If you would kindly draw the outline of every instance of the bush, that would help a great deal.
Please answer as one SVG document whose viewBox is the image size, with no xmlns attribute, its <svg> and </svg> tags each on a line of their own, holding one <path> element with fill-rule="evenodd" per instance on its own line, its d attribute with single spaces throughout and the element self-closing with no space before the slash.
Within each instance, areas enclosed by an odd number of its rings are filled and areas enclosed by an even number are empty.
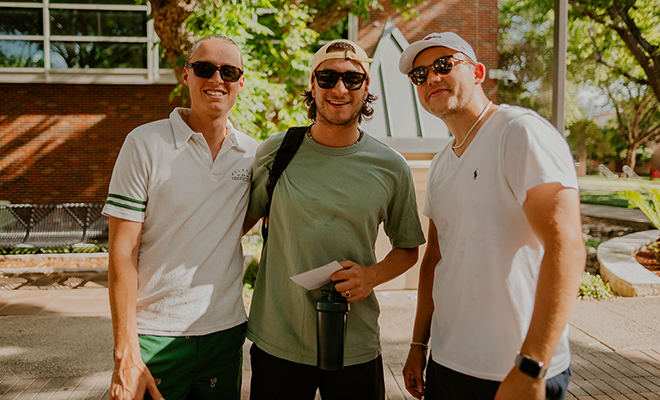
<svg viewBox="0 0 660 400">
<path fill-rule="evenodd" d="M 587 272 L 584 272 L 581 280 L 579 293 L 578 297 L 583 298 L 604 299 L 609 298 L 613 296 L 609 283 L 605 283 L 602 279 L 600 275 L 593 275 Z"/>
<path fill-rule="evenodd" d="M 259 260 L 253 259 L 248 266 L 244 274 L 243 281 L 243 285 L 248 287 L 248 289 L 254 289 L 254 285 L 256 280 L 257 275 L 259 266 Z"/>
</svg>

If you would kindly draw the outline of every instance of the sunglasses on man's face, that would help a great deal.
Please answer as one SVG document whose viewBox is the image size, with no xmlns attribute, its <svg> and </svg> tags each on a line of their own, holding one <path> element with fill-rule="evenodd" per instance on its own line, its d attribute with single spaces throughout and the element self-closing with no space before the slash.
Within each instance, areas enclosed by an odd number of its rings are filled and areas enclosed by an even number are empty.
<svg viewBox="0 0 660 400">
<path fill-rule="evenodd" d="M 429 68 L 433 67 L 433 69 L 439 76 L 443 77 L 450 74 L 456 64 L 462 62 L 472 64 L 472 62 L 468 60 L 457 58 L 452 55 L 437 58 L 431 65 L 414 68 L 408 75 L 412 83 L 417 86 L 423 85 L 427 80 L 429 72 Z"/>
<path fill-rule="evenodd" d="M 241 69 L 237 67 L 229 65 L 224 65 L 219 67 L 210 62 L 202 61 L 199 61 L 185 65 L 188 68 L 192 68 L 196 76 L 206 79 L 210 78 L 215 74 L 216 70 L 220 72 L 220 75 L 223 81 L 230 82 L 235 82 L 239 80 L 243 73 Z"/>
<path fill-rule="evenodd" d="M 330 89 L 334 88 L 340 77 L 347 90 L 357 90 L 361 88 L 367 74 L 351 71 L 341 73 L 333 70 L 316 70 L 314 74 L 317 84 L 324 89 Z"/>
</svg>

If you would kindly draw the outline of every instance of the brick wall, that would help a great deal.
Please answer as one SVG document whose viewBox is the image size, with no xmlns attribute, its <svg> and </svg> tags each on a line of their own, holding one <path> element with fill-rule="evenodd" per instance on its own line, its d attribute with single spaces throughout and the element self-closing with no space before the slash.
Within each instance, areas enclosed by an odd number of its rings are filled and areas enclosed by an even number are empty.
<svg viewBox="0 0 660 400">
<path fill-rule="evenodd" d="M 15 203 L 30 203 L 41 204 L 75 202 L 104 202 L 115 160 L 126 135 L 137 126 L 155 120 L 165 118 L 178 103 L 168 101 L 173 85 L 93 85 L 45 84 L 2 84 L 0 88 L 0 198 Z"/>
<path fill-rule="evenodd" d="M 386 22 L 389 17 L 410 43 L 421 39 L 430 33 L 435 32 L 453 31 L 461 36 L 472 45 L 480 62 L 484 64 L 487 70 L 498 68 L 499 57 L 498 48 L 498 11 L 497 0 L 430 0 L 416 7 L 420 17 L 405 21 L 401 13 L 390 9 L 391 0 L 380 0 L 383 11 L 375 11 L 371 13 L 371 18 L 367 20 L 360 20 L 358 44 L 364 48 L 369 54 L 373 54 Z M 497 81 L 492 79 L 486 79 L 483 86 L 487 96 L 492 100 L 497 100 Z"/>
</svg>

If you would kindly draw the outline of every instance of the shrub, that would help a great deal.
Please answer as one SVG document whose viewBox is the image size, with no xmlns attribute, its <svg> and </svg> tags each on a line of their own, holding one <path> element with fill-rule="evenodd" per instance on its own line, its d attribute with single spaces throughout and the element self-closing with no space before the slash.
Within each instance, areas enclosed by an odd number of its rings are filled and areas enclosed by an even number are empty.
<svg viewBox="0 0 660 400">
<path fill-rule="evenodd" d="M 634 191 L 621 191 L 616 194 L 627 199 L 632 204 L 628 206 L 632 208 L 636 207 L 640 208 L 642 211 L 657 229 L 660 229 L 660 189 L 646 186 L 642 188 L 646 191 L 646 194 Z"/>
<path fill-rule="evenodd" d="M 250 289 L 254 289 L 254 285 L 256 280 L 257 275 L 259 266 L 259 260 L 253 259 L 248 266 L 244 274 L 243 281 L 244 286 L 246 286 Z"/>
<path fill-rule="evenodd" d="M 584 272 L 581 280 L 579 294 L 580 299 L 586 297 L 596 299 L 605 299 L 613 296 L 609 283 L 605 283 L 602 279 L 600 275 L 593 275 L 587 272 Z"/>
</svg>

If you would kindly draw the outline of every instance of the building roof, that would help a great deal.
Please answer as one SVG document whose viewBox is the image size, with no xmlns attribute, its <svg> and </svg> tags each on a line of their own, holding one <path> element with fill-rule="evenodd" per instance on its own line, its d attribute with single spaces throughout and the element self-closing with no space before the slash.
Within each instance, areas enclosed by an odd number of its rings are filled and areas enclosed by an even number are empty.
<svg viewBox="0 0 660 400">
<path fill-rule="evenodd" d="M 362 128 L 372 136 L 386 143 L 396 150 L 402 153 L 435 153 L 444 147 L 451 137 L 445 124 L 438 118 L 424 110 L 418 99 L 416 89 L 405 75 L 401 74 L 398 70 L 399 59 L 404 49 L 408 46 L 408 42 L 392 21 L 388 19 L 373 56 L 374 62 L 371 67 L 370 73 L 371 77 L 369 92 L 379 97 L 373 106 L 374 110 L 373 120 L 362 122 Z"/>
</svg>

